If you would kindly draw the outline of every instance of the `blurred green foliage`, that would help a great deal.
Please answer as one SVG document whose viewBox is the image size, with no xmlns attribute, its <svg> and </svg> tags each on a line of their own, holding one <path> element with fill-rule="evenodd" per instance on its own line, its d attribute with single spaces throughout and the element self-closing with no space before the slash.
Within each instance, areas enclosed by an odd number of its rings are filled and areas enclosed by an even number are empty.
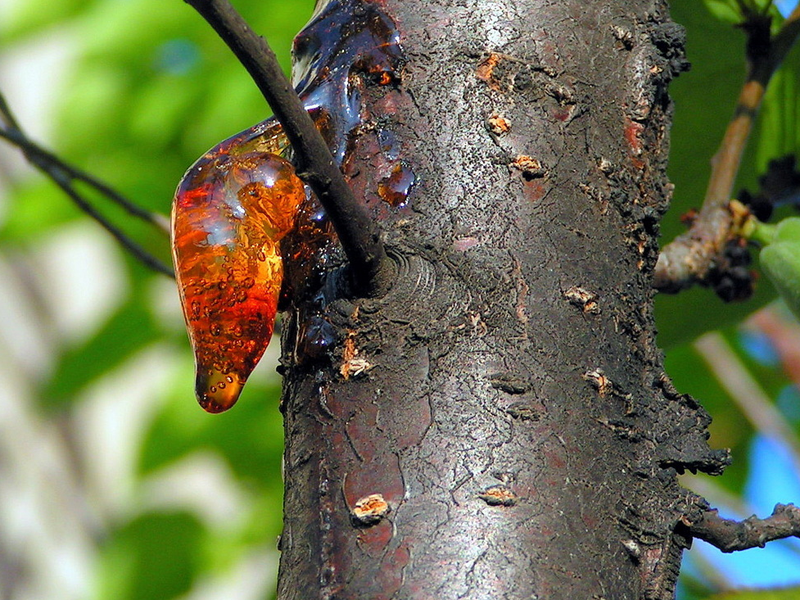
<svg viewBox="0 0 800 600">
<path fill-rule="evenodd" d="M 732 25 L 737 26 L 746 20 L 748 15 L 771 15 L 776 18 L 773 24 L 773 31 L 776 31 L 780 21 L 778 17 L 781 15 L 772 0 L 703 0 L 709 12 L 718 20 Z"/>
<path fill-rule="evenodd" d="M 225 415 L 207 416 L 194 401 L 191 355 L 181 324 L 164 322 L 150 296 L 159 277 L 126 256 L 123 266 L 129 290 L 95 333 L 77 343 L 63 342 L 56 348 L 57 360 L 49 375 L 36 383 L 40 408 L 55 419 L 77 418 L 87 393 L 98 379 L 123 367 L 154 344 L 169 348 L 184 368 L 171 374 L 137 445 L 135 496 L 146 482 L 199 452 L 219 456 L 245 496 L 246 509 L 234 517 L 235 527 L 220 527 L 187 508 L 148 507 L 146 502 L 131 511 L 111 515 L 99 545 L 94 597 L 100 599 L 163 600 L 183 596 L 215 576 L 234 571 L 239 560 L 262 547 L 275 554 L 275 541 L 281 530 L 282 485 L 280 472 L 283 431 L 278 405 L 280 391 L 277 378 L 254 377 L 236 409 Z M 59 34 L 74 59 L 65 64 L 64 84 L 58 92 L 54 137 L 48 144 L 58 155 L 104 180 L 139 205 L 168 215 L 174 188 L 186 169 L 209 147 L 271 114 L 261 95 L 226 46 L 196 12 L 182 1 L 142 0 L 25 0 L 11 4 L 0 27 L 0 53 Z M 64 225 L 85 218 L 53 184 L 37 176 L 17 180 L 0 226 L 1 251 L 33 249 Z M 258 33 L 265 36 L 289 72 L 291 40 L 312 14 L 314 0 L 237 0 L 236 6 Z M 89 192 L 104 213 L 165 262 L 169 261 L 168 239 Z"/>
<path fill-rule="evenodd" d="M 713 417 L 710 442 L 713 447 L 731 448 L 733 463 L 722 476 L 713 480 L 721 498 L 732 499 L 746 507 L 747 484 L 754 468 L 750 455 L 756 430 L 707 363 L 700 349 L 692 343 L 700 334 L 722 328 L 725 340 L 743 372 L 755 382 L 773 402 L 792 383 L 775 360 L 755 360 L 751 341 L 740 327 L 746 317 L 775 298 L 776 294 L 770 282 L 763 277 L 756 281 L 756 295 L 747 302 L 725 304 L 709 289 L 695 288 L 675 296 L 659 295 L 655 302 L 660 345 L 666 349 L 666 366 L 678 389 L 697 398 Z M 675 106 L 672 132 L 669 174 L 675 188 L 673 203 L 662 223 L 662 245 L 686 229 L 679 221 L 680 214 L 701 206 L 710 173 L 710 162 L 718 147 L 731 116 L 746 73 L 744 32 L 737 26 L 743 19 L 739 0 L 706 0 L 705 7 L 693 0 L 673 0 L 670 4 L 673 18 L 687 29 L 687 55 L 693 68 L 678 78 L 670 87 Z M 800 72 L 800 49 L 795 47 L 770 84 L 734 189 L 758 192 L 758 176 L 764 173 L 770 160 L 797 152 L 800 147 L 798 76 Z M 709 598 L 718 585 L 724 560 L 713 565 L 698 557 L 702 566 L 700 575 L 692 568 L 682 575 L 682 600 Z M 726 595 L 718 598 L 799 598 L 798 590 L 781 592 L 755 592 Z M 766 11 L 774 17 L 773 32 L 782 21 L 769 1 L 747 1 L 753 10 Z M 798 427 L 791 415 L 782 414 L 782 418 Z M 709 579 L 705 578 L 709 570 L 715 574 Z"/>
<path fill-rule="evenodd" d="M 200 558 L 204 528 L 195 516 L 185 512 L 171 513 L 147 513 L 124 523 L 112 531 L 102 555 L 98 598 L 114 598 L 118 600 L 138 600 L 144 598 L 155 600 L 169 600 L 189 591 L 193 580 L 202 566 Z"/>
</svg>

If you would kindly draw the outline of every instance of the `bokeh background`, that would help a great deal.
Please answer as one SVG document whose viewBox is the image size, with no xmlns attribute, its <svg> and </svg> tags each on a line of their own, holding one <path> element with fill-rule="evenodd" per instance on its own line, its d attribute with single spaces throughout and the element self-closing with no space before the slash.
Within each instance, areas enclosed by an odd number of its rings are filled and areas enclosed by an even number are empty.
<svg viewBox="0 0 800 600">
<path fill-rule="evenodd" d="M 192 361 L 173 282 L 142 267 L 7 144 L 0 141 L 0 600 L 260 600 L 274 597 L 281 518 L 282 423 L 278 409 L 277 342 L 273 344 L 233 411 L 207 416 L 194 401 Z M 269 116 L 262 97 L 224 45 L 192 9 L 179 0 L 0 0 L 0 88 L 27 134 L 72 163 L 105 180 L 141 206 L 167 215 L 175 186 L 186 168 L 211 145 Z M 714 416 L 711 445 L 732 448 L 735 463 L 721 478 L 687 477 L 684 482 L 732 517 L 769 514 L 776 502 L 800 502 L 800 327 L 762 278 L 752 302 L 726 306 L 704 288 L 658 300 L 657 314 L 668 368 L 680 391 L 694 394 Z M 667 241 L 682 229 L 678 215 L 701 202 L 712 156 L 732 111 L 744 72 L 744 34 L 735 27 L 734 0 L 673 0 L 673 18 L 687 27 L 691 70 L 674 83 L 675 114 L 670 173 L 676 187 L 675 204 L 663 226 Z M 680 598 L 800 598 L 800 545 L 795 540 L 727 556 L 700 542 L 686 555 Z M 800 136 L 799 59 L 797 50 L 774 80 L 742 170 L 739 185 L 754 191 L 768 161 L 797 151 Z M 266 36 L 288 70 L 291 39 L 311 15 L 314 0 L 236 0 L 236 6 L 259 33 Z M 168 241 L 160 231 L 136 220 L 86 189 L 102 212 L 164 261 L 169 261 Z M 768 588 L 770 592 L 729 595 L 742 588 Z M 784 12 L 794 7 L 792 1 L 778 5 Z"/>
</svg>

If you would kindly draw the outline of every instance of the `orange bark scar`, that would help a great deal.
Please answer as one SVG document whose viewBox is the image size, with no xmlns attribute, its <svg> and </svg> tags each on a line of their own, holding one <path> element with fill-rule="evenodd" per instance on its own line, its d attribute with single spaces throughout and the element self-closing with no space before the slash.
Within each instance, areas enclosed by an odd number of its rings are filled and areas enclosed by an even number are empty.
<svg viewBox="0 0 800 600">
<path fill-rule="evenodd" d="M 377 493 L 360 498 L 355 504 L 351 511 L 354 519 L 359 523 L 366 525 L 372 525 L 377 523 L 390 511 L 390 506 L 381 494 Z"/>
<path fill-rule="evenodd" d="M 359 355 L 359 352 L 355 345 L 355 332 L 350 332 L 344 343 L 343 356 L 343 362 L 339 370 L 343 379 L 348 380 L 352 377 L 356 377 L 365 373 L 375 366 Z"/>
<path fill-rule="evenodd" d="M 493 73 L 495 68 L 501 59 L 501 55 L 494 53 L 490 53 L 488 57 L 481 61 L 477 68 L 476 74 L 479 79 L 487 83 L 492 90 L 499 91 L 501 88 L 499 81 L 493 77 Z"/>
<path fill-rule="evenodd" d="M 502 485 L 498 485 L 487 488 L 477 496 L 491 506 L 513 506 L 517 503 L 518 499 L 517 495 L 510 489 L 506 486 Z"/>
</svg>

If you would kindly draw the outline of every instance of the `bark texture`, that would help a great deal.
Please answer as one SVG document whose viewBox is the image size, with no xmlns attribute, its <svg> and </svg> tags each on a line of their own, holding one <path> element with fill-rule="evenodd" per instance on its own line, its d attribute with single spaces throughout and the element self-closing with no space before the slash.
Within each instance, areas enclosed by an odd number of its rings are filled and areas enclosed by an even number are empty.
<svg viewBox="0 0 800 600">
<path fill-rule="evenodd" d="M 688 543 L 679 523 L 692 502 L 676 482 L 676 470 L 720 471 L 726 458 L 706 447 L 707 414 L 690 398 L 677 394 L 664 373 L 653 326 L 651 279 L 657 253 L 656 230 L 671 191 L 665 175 L 669 119 L 668 80 L 683 68 L 682 30 L 670 22 L 665 3 L 652 0 L 428 0 L 421 2 L 384 1 L 378 4 L 397 24 L 406 61 L 395 86 L 364 85 L 362 124 L 353 138 L 345 170 L 354 189 L 385 227 L 387 247 L 399 266 L 393 288 L 382 299 L 354 299 L 337 289 L 333 255 L 317 299 L 295 303 L 284 328 L 285 514 L 279 593 L 281 600 L 336 599 L 671 599 L 682 548 Z M 393 206 L 382 192 L 399 164 L 417 178 L 406 201 Z"/>
</svg>

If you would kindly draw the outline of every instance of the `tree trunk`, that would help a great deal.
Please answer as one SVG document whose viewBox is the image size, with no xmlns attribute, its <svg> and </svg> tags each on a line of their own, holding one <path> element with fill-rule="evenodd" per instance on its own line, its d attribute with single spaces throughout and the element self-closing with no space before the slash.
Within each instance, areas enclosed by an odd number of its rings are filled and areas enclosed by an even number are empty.
<svg viewBox="0 0 800 600">
<path fill-rule="evenodd" d="M 657 227 L 672 190 L 665 176 L 670 108 L 666 83 L 684 67 L 681 29 L 670 22 L 665 2 L 657 0 L 426 0 L 422 2 L 366 2 L 396 23 L 405 60 L 392 85 L 363 84 L 360 126 L 351 136 L 344 168 L 353 187 L 380 221 L 398 269 L 394 288 L 380 299 L 353 299 L 335 285 L 336 255 L 316 267 L 324 273 L 292 308 L 283 335 L 286 495 L 279 593 L 281 600 L 336 599 L 672 599 L 685 538 L 679 525 L 692 500 L 676 483 L 676 470 L 720 471 L 726 457 L 706 448 L 707 415 L 690 398 L 676 394 L 664 372 L 653 325 L 651 275 L 657 253 Z M 342 11 L 363 3 L 341 0 Z"/>
</svg>

